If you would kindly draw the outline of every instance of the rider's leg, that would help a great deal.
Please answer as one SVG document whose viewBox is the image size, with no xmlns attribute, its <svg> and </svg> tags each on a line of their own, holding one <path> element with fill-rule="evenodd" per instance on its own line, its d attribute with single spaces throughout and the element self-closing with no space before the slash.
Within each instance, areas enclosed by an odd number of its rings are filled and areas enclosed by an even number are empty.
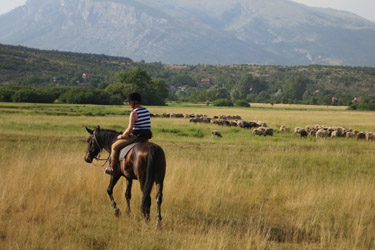
<svg viewBox="0 0 375 250">
<path fill-rule="evenodd" d="M 111 152 L 110 167 L 109 169 L 105 169 L 105 173 L 107 174 L 111 174 L 112 175 L 120 170 L 119 167 L 119 154 L 121 149 L 130 144 L 136 140 L 136 137 L 134 136 L 128 136 L 128 137 L 120 139 L 113 143 L 111 147 Z"/>
</svg>

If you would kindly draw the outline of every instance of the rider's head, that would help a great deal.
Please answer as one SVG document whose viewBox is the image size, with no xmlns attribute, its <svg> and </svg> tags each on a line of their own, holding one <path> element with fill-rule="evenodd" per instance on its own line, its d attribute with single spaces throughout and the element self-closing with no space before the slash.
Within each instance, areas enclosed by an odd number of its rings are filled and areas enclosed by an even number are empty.
<svg viewBox="0 0 375 250">
<path fill-rule="evenodd" d="M 130 92 L 132 93 L 129 93 L 126 100 L 129 104 L 130 105 L 133 107 L 138 104 L 141 104 L 141 95 L 139 93 L 135 92 Z"/>
</svg>

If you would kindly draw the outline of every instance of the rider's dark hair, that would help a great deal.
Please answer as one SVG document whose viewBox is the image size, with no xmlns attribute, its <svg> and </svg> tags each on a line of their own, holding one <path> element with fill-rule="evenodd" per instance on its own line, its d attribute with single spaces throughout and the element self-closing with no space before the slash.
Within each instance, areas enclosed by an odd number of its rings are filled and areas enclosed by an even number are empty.
<svg viewBox="0 0 375 250">
<path fill-rule="evenodd" d="M 132 93 L 129 93 L 126 99 L 127 102 L 132 101 L 134 101 L 138 103 L 141 103 L 141 95 L 139 93 L 135 92 L 130 92 Z"/>
</svg>

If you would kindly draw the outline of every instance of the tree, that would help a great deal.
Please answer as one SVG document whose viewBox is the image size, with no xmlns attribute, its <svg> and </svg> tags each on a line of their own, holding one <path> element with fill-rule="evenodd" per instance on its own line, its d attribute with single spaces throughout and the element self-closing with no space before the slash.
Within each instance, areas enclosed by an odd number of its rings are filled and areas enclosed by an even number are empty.
<svg viewBox="0 0 375 250">
<path fill-rule="evenodd" d="M 166 84 L 164 80 L 162 79 L 152 79 L 148 89 L 145 93 L 145 97 L 144 97 L 146 101 L 145 104 L 160 105 L 165 105 L 165 99 L 167 99 L 169 95 L 169 92 Z"/>
<path fill-rule="evenodd" d="M 306 89 L 306 80 L 299 76 L 293 76 L 293 77 L 289 79 L 286 83 L 283 88 L 283 94 L 286 98 L 288 100 L 302 100 L 303 95 Z"/>
<path fill-rule="evenodd" d="M 146 71 L 139 68 L 138 68 L 128 72 L 126 72 L 120 73 L 119 80 L 119 82 L 127 84 L 132 84 L 136 86 L 140 92 L 144 91 L 147 87 L 150 84 L 151 80 L 150 76 L 148 75 Z"/>
<path fill-rule="evenodd" d="M 373 96 L 366 96 L 362 98 L 361 103 L 360 101 L 357 105 L 357 109 L 362 110 L 375 110 L 375 97 Z"/>
<path fill-rule="evenodd" d="M 0 87 L 0 102 L 12 102 L 12 98 L 13 94 L 18 90 L 16 88 L 6 87 Z"/>
<path fill-rule="evenodd" d="M 199 102 L 199 99 L 205 94 L 201 94 L 202 92 L 206 93 L 206 91 L 202 89 L 194 88 L 188 88 L 186 91 L 186 99 L 184 100 L 191 102 L 196 103 L 194 102 Z M 206 101 L 206 99 L 202 100 L 205 101 Z"/>
<path fill-rule="evenodd" d="M 243 99 L 244 97 L 244 93 L 242 92 L 241 91 L 239 88 L 235 87 L 230 93 L 230 96 L 232 100 L 236 100 Z"/>
<path fill-rule="evenodd" d="M 267 91 L 262 91 L 256 96 L 255 101 L 255 102 L 264 103 L 270 102 L 270 97 L 269 93 L 265 92 Z"/>
<path fill-rule="evenodd" d="M 170 82 L 172 85 L 177 86 L 181 86 L 185 85 L 192 86 L 197 86 L 196 82 L 189 76 L 185 74 L 183 75 L 176 75 L 172 77 L 171 76 Z"/>
<path fill-rule="evenodd" d="M 211 101 L 211 102 L 218 99 L 229 99 L 230 97 L 230 96 L 226 89 L 215 87 L 217 88 L 214 88 L 207 90 L 207 95 L 206 93 L 207 98 L 206 101 Z"/>
<path fill-rule="evenodd" d="M 160 79 L 153 79 L 148 76 L 147 72 L 138 68 L 129 72 L 124 72 L 120 73 L 117 83 L 111 84 L 106 87 L 105 90 L 112 95 L 118 95 L 124 100 L 130 92 L 139 92 L 142 96 L 142 103 L 148 105 L 165 105 L 165 99 L 168 97 L 169 93 L 167 86 L 164 80 Z"/>
<path fill-rule="evenodd" d="M 133 84 L 119 83 L 121 82 L 117 83 L 116 83 L 108 85 L 105 89 L 105 91 L 112 95 L 116 95 L 120 97 L 123 100 L 125 100 L 129 92 L 137 90 L 137 86 Z"/>
<path fill-rule="evenodd" d="M 254 77 L 250 74 L 244 74 L 240 79 L 237 85 L 236 85 L 239 90 L 243 92 L 244 97 L 251 92 L 252 93 L 256 94 L 262 91 L 267 89 L 267 85 L 262 81 L 258 78 Z"/>
</svg>

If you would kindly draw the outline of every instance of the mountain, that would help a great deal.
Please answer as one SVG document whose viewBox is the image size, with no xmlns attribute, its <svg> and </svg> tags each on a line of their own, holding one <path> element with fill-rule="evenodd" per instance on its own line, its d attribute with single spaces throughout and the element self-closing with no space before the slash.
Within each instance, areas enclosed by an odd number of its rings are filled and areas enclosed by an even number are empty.
<svg viewBox="0 0 375 250">
<path fill-rule="evenodd" d="M 0 16 L 0 43 L 26 46 L 35 48 L 130 57 L 134 60 L 157 61 L 170 64 L 258 64 L 303 65 L 313 64 L 375 66 L 375 23 L 369 21 L 351 13 L 331 9 L 313 8 L 287 0 L 205 0 L 86 0 L 28 0 L 26 4 L 6 14 Z"/>
</svg>

